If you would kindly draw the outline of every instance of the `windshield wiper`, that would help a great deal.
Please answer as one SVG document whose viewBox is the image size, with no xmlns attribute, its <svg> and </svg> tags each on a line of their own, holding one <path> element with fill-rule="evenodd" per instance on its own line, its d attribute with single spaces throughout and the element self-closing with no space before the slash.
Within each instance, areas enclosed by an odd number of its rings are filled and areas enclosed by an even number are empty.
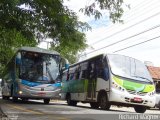
<svg viewBox="0 0 160 120">
<path fill-rule="evenodd" d="M 144 79 L 148 81 L 150 83 L 151 83 L 153 82 L 149 79 L 141 76 L 131 76 L 134 77 Z"/>
</svg>

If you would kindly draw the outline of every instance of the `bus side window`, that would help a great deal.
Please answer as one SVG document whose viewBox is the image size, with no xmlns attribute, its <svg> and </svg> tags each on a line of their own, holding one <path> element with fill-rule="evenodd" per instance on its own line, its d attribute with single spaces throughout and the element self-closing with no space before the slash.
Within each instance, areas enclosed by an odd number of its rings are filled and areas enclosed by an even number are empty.
<svg viewBox="0 0 160 120">
<path fill-rule="evenodd" d="M 96 66 L 97 68 L 96 67 L 97 77 L 102 78 L 105 80 L 108 80 L 109 78 L 109 71 L 108 67 L 106 63 L 105 64 L 101 62 L 103 61 L 101 60 L 102 59 L 98 60 L 96 65 L 98 66 Z"/>
<path fill-rule="evenodd" d="M 80 73 L 81 72 L 76 72 L 75 75 L 75 79 L 79 79 Z"/>
<path fill-rule="evenodd" d="M 69 80 L 73 80 L 74 78 L 74 73 L 70 73 L 69 76 Z"/>
<path fill-rule="evenodd" d="M 81 78 L 83 79 L 87 78 L 87 70 L 83 70 L 82 73 Z"/>
<path fill-rule="evenodd" d="M 103 70 L 103 78 L 104 80 L 108 80 L 109 78 L 109 70 L 107 66 L 105 66 Z"/>
<path fill-rule="evenodd" d="M 103 66 L 101 60 L 102 59 L 98 59 L 96 62 L 96 69 L 97 77 L 102 78 L 104 77 Z"/>
<path fill-rule="evenodd" d="M 67 73 L 67 77 L 66 81 L 69 81 L 70 75 L 71 74 Z"/>
<path fill-rule="evenodd" d="M 109 69 L 106 59 L 104 59 L 103 62 L 103 70 L 104 76 L 102 77 L 106 80 L 109 80 Z"/>
<path fill-rule="evenodd" d="M 67 81 L 68 79 L 68 75 L 66 71 L 65 73 L 63 73 L 62 77 L 62 81 Z"/>
</svg>

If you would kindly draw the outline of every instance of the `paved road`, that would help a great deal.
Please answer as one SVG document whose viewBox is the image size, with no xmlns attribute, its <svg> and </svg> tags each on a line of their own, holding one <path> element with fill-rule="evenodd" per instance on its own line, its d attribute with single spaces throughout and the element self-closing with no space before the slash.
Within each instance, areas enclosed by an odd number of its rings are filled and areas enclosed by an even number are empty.
<svg viewBox="0 0 160 120">
<path fill-rule="evenodd" d="M 10 120 L 55 120 L 108 120 L 106 119 L 111 120 L 110 117 L 115 119 L 114 120 L 124 119 L 127 118 L 121 115 L 128 115 L 128 114 L 137 116 L 136 115 L 134 109 L 132 108 L 121 107 L 119 108 L 115 106 L 112 106 L 110 110 L 108 112 L 107 110 L 93 109 L 90 108 L 89 104 L 86 104 L 78 103 L 78 107 L 67 106 L 66 102 L 64 101 L 52 101 L 49 105 L 45 105 L 42 101 L 30 101 L 24 102 L 20 101 L 16 103 L 14 103 L 10 100 L 4 100 L 0 99 L 0 105 L 3 112 L 7 115 Z M 155 119 L 159 120 L 160 118 L 160 111 L 157 109 L 153 109 L 151 110 L 147 110 L 145 114 L 146 115 L 154 114 L 159 114 L 157 119 L 157 115 L 156 115 L 154 119 L 157 120 Z M 9 120 L 8 118 L 2 117 L 2 120 Z"/>
</svg>

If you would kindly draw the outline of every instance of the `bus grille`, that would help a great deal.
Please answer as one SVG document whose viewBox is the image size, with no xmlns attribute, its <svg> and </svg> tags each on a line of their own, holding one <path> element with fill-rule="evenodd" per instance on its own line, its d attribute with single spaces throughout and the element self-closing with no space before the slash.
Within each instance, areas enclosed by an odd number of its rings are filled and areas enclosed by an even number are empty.
<svg viewBox="0 0 160 120">
<path fill-rule="evenodd" d="M 144 96 L 148 93 L 144 92 L 137 92 L 133 90 L 126 90 L 131 94 L 136 95 Z"/>
</svg>

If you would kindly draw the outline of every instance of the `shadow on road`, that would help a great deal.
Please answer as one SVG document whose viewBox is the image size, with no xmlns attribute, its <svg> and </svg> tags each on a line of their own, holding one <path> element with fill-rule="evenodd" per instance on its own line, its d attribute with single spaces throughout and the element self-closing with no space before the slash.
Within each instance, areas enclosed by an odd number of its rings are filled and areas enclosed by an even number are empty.
<svg viewBox="0 0 160 120">
<path fill-rule="evenodd" d="M 128 109 L 122 110 L 116 110 L 112 109 L 112 106 L 110 110 L 101 110 L 100 108 L 96 109 L 94 109 L 89 106 L 78 105 L 76 106 L 69 106 L 65 103 L 63 103 L 56 101 L 57 102 L 52 101 L 52 102 L 48 104 L 44 104 L 43 101 L 44 100 L 33 100 L 23 101 L 19 99 L 18 101 L 14 102 L 13 103 L 12 99 L 8 100 L 2 100 L 0 101 L 6 104 L 8 103 L 15 104 L 26 104 L 31 105 L 29 104 L 36 105 L 51 105 L 49 106 L 54 105 L 64 106 L 73 107 L 82 108 L 86 109 L 90 109 L 100 111 L 110 111 L 115 112 L 113 111 L 118 112 L 124 112 L 122 113 L 126 112 L 129 113 L 133 113 L 135 112 L 130 112 L 126 110 Z"/>
</svg>

